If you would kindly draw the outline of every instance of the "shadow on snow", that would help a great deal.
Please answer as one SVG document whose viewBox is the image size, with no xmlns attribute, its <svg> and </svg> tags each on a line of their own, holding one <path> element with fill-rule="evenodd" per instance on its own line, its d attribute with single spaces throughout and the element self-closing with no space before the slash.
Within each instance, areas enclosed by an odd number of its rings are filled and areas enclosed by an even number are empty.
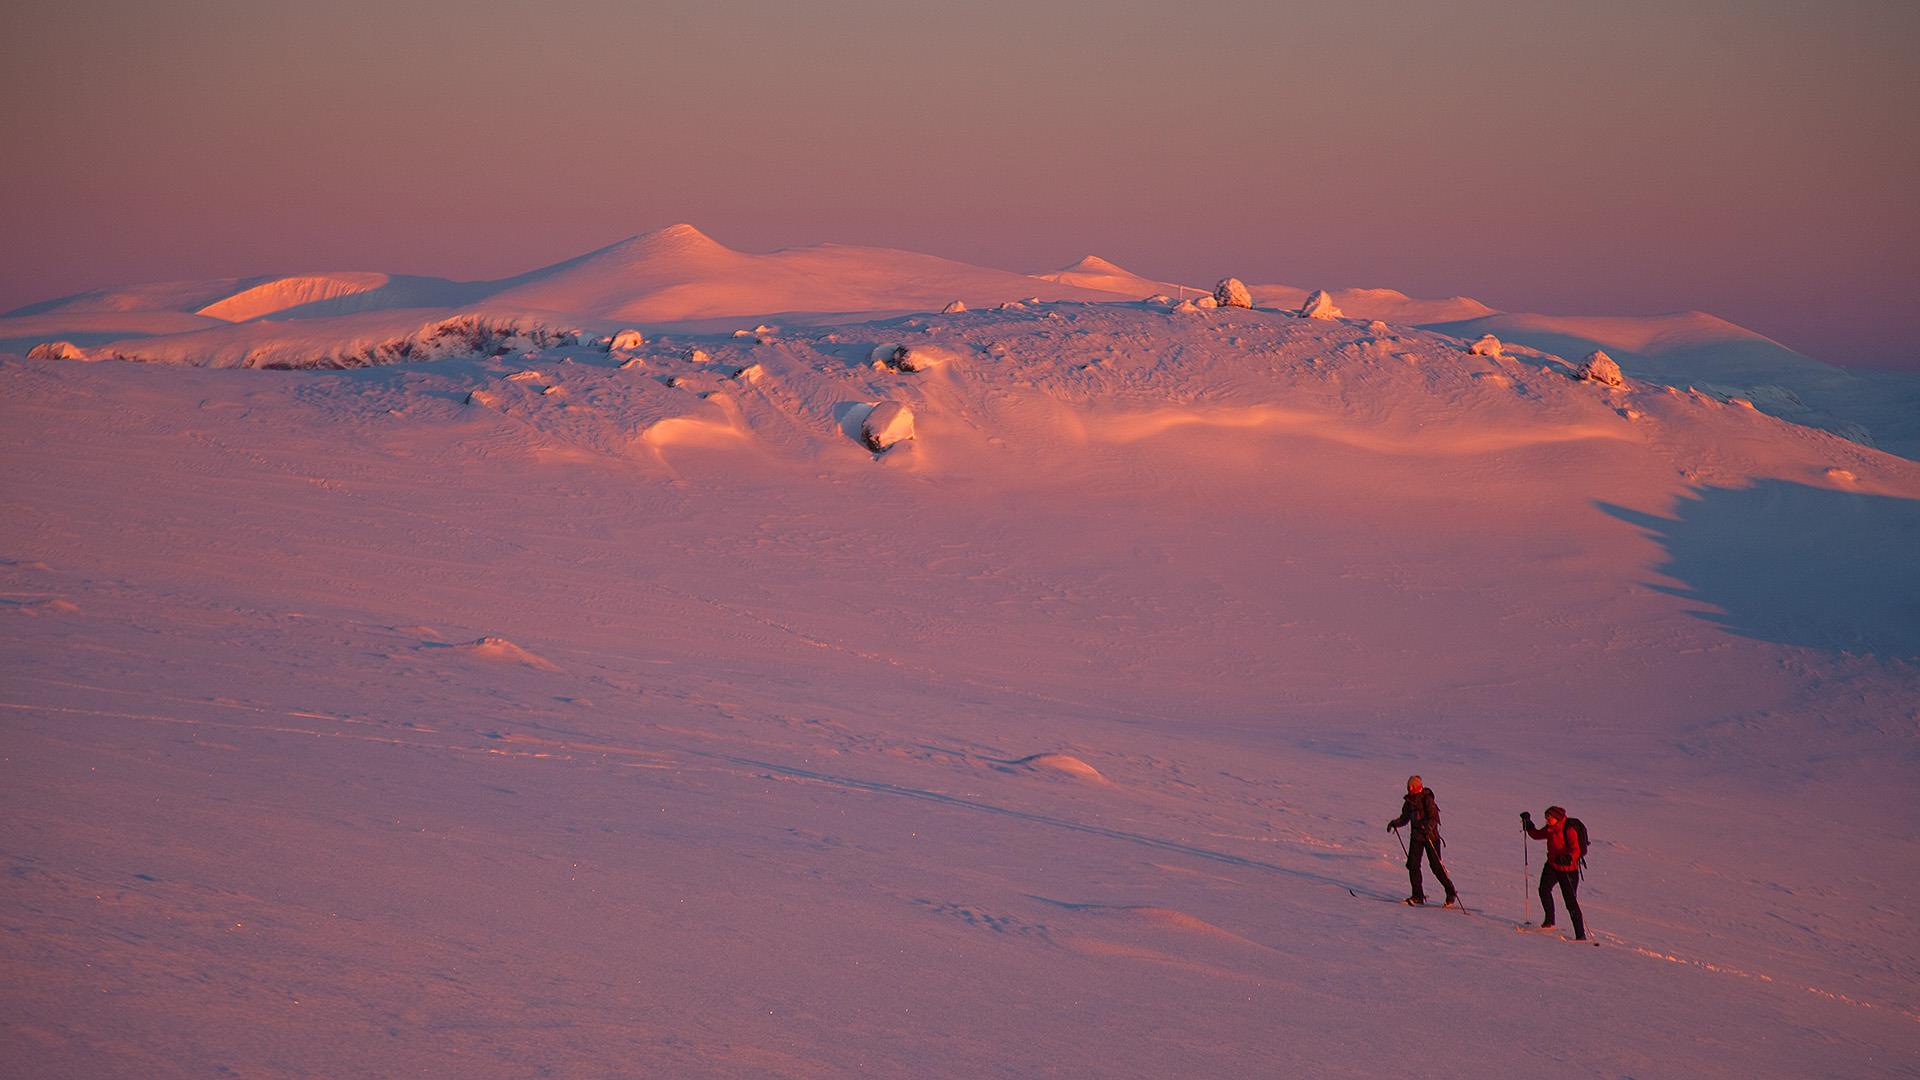
<svg viewBox="0 0 1920 1080">
<path fill-rule="evenodd" d="M 1920 659 L 1920 501 L 1813 487 L 1784 480 L 1764 480 L 1745 488 L 1706 487 L 1678 500 L 1672 517 L 1662 517 L 1603 502 L 1596 503 L 1603 512 L 1644 529 L 1665 547 L 1668 558 L 1657 570 L 1680 585 L 1653 585 L 1654 589 L 1717 608 L 1692 613 L 1738 635 L 1774 643 L 1900 660 Z"/>
</svg>

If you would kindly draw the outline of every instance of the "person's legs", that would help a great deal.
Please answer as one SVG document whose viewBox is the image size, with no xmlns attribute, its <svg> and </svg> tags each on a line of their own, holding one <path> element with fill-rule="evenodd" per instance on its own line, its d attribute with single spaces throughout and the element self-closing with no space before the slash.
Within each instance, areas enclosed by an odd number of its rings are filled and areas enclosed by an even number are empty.
<svg viewBox="0 0 1920 1080">
<path fill-rule="evenodd" d="M 1427 843 L 1427 857 L 1434 875 L 1444 888 L 1446 899 L 1451 902 L 1456 898 L 1457 893 L 1443 865 L 1439 846 L 1435 843 Z"/>
<path fill-rule="evenodd" d="M 1576 940 L 1582 940 L 1586 938 L 1582 913 L 1577 900 L 1577 891 L 1579 872 L 1575 871 L 1558 871 L 1560 888 L 1575 931 Z"/>
<path fill-rule="evenodd" d="M 1543 866 L 1538 888 L 1538 893 L 1544 912 L 1544 917 L 1541 924 L 1542 928 L 1554 926 L 1555 922 L 1555 908 L 1552 893 L 1556 878 L 1554 870 L 1549 866 Z"/>
<path fill-rule="evenodd" d="M 1411 889 L 1410 898 L 1416 901 L 1424 901 L 1424 887 L 1420 864 L 1422 853 L 1422 841 L 1415 837 L 1409 844 L 1406 864 L 1409 874 Z"/>
</svg>

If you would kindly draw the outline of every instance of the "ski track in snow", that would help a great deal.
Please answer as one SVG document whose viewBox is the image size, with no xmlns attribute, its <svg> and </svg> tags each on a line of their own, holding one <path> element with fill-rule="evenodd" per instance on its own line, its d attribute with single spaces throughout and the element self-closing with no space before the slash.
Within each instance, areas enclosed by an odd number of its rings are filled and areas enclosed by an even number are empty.
<svg viewBox="0 0 1920 1080">
<path fill-rule="evenodd" d="M 1698 393 L 1585 385 L 1529 350 L 1477 357 L 1450 337 L 1257 312 L 1045 304 L 734 336 L 647 331 L 638 366 L 583 345 L 351 372 L 283 373 L 0 359 L 0 730 L 4 956 L 14 972 L 0 1050 L 54 1074 L 395 1073 L 750 1075 L 1258 1075 L 1380 1075 L 1423 1053 L 1483 1076 L 1897 1075 L 1920 1051 L 1919 964 L 1901 905 L 1920 840 L 1908 822 L 1920 661 L 1903 605 L 1920 594 L 1910 554 L 1920 465 Z M 1563 802 L 1597 830 L 1584 904 L 1601 949 L 1552 949 L 1507 930 L 1539 915 L 1512 834 L 1514 811 Z M 1380 832 L 1410 771 L 1436 788 L 1467 912 L 1405 910 L 1400 855 Z M 856 407 L 892 399 L 912 408 L 915 437 L 876 455 L 857 441 Z M 919 372 L 870 364 L 901 343 L 936 345 L 946 362 Z M 1536 1009 L 1552 1000 L 1587 1022 L 1545 1041 Z"/>
<path fill-rule="evenodd" d="M 873 792 L 1017 819 L 1022 822 L 1174 852 L 1207 861 L 1289 876 L 1342 890 L 1353 896 L 1399 903 L 1395 896 L 1359 883 L 1158 837 L 1102 827 L 1068 819 L 1014 809 L 941 792 L 824 773 L 782 764 L 686 748 L 661 749 L 574 742 L 509 733 L 498 738 L 512 746 L 538 746 L 542 751 L 476 747 L 346 732 L 333 732 L 281 725 L 250 725 L 161 714 L 116 712 L 0 702 L 3 709 L 217 728 L 243 732 L 262 731 L 461 753 L 569 762 L 611 758 L 630 759 L 611 762 L 615 768 L 684 769 L 696 761 L 720 761 L 749 770 L 765 770 L 842 789 Z M 1623 947 L 1638 956 L 1737 978 L 1773 984 L 1773 976 L 1705 959 L 1684 957 L 1600 929 L 1591 936 L 1614 947 Z M 1890 1006 L 1807 985 L 1805 992 L 1860 1009 L 1886 1009 Z M 380 720 L 362 720 L 295 711 L 284 716 L 378 725 Z M 1509 921 L 1468 906 L 1458 911 L 1464 916 L 1514 925 Z M 261 713 L 272 711 L 233 703 L 194 702 Z M 1920 1010 L 1892 1007 L 1908 1019 L 1920 1023 Z M 1281 842 L 1272 837 L 1237 837 L 1244 840 Z M 79 689 L 102 691 L 106 688 L 64 683 Z"/>
</svg>

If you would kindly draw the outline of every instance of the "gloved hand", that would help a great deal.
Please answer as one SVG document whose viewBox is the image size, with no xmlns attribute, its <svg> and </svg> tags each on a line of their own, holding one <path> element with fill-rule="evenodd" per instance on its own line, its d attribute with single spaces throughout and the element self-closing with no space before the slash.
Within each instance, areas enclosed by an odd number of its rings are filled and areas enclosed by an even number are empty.
<svg viewBox="0 0 1920 1080">
<path fill-rule="evenodd" d="M 1533 823 L 1531 818 L 1530 811 L 1522 811 L 1520 815 L 1523 825 L 1528 827 L 1532 827 Z"/>
<path fill-rule="evenodd" d="M 1387 831 L 1392 831 L 1396 828 L 1396 824 L 1393 822 L 1389 822 L 1386 826 Z"/>
</svg>

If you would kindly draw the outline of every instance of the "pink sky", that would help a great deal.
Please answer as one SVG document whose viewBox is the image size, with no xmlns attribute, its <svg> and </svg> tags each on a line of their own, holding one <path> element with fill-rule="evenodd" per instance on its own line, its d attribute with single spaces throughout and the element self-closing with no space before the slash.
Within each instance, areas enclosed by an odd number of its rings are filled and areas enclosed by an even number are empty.
<svg viewBox="0 0 1920 1080">
<path fill-rule="evenodd" d="M 0 158 L 0 310 L 104 284 L 346 268 L 491 278 L 570 256 L 633 233 L 684 219 L 748 251 L 826 240 L 905 247 L 1015 270 L 1047 270 L 1095 252 L 1145 275 L 1207 282 L 1223 274 L 1309 286 L 1385 285 L 1419 295 L 1469 294 L 1499 308 L 1584 314 L 1708 309 L 1829 362 L 1920 368 L 1920 214 L 1913 197 L 1920 171 L 1920 8 L 1909 3 L 1777 4 L 1425 4 L 649 3 L 69 3 L 26 2 L 0 15 L 0 97 L 8 152 Z"/>
</svg>

